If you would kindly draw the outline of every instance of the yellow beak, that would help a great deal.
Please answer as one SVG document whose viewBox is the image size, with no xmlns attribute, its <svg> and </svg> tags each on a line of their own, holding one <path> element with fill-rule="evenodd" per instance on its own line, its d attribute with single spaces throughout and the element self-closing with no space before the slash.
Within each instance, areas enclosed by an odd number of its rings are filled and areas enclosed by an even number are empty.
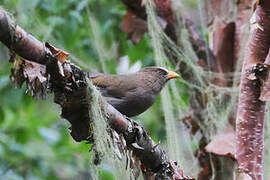
<svg viewBox="0 0 270 180">
<path fill-rule="evenodd" d="M 168 79 L 171 79 L 180 77 L 180 75 L 172 71 L 169 71 L 168 74 Z"/>
</svg>

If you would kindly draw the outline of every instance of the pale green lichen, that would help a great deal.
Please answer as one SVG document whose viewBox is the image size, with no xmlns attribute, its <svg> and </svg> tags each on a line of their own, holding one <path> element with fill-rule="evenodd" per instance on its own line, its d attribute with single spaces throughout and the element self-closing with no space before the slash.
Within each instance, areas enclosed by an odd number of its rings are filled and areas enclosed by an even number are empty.
<svg viewBox="0 0 270 180">
<path fill-rule="evenodd" d="M 90 103 L 89 110 L 90 123 L 93 127 L 94 143 L 94 148 L 93 152 L 97 154 L 101 160 L 100 164 L 96 166 L 92 166 L 93 170 L 92 175 L 94 179 L 99 180 L 98 174 L 99 170 L 102 166 L 106 164 L 112 168 L 112 172 L 116 179 L 122 179 L 125 177 L 130 177 L 134 178 L 132 172 L 130 168 L 125 169 L 126 163 L 126 159 L 131 157 L 126 153 L 122 153 L 121 157 L 119 157 L 119 152 L 118 147 L 114 144 L 112 139 L 113 135 L 112 129 L 110 129 L 107 119 L 105 110 L 106 103 L 104 103 L 100 93 L 92 83 L 88 80 L 87 85 L 88 83 L 87 90 L 87 94 L 89 105 Z"/>
</svg>

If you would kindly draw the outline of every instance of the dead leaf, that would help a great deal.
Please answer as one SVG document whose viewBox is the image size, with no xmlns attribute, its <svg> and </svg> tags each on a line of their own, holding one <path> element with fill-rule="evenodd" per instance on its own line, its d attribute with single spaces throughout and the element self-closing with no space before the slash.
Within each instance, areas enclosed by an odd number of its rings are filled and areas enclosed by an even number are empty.
<svg viewBox="0 0 270 180">
<path fill-rule="evenodd" d="M 27 84 L 27 92 L 31 94 L 34 97 L 41 98 L 45 98 L 45 96 L 47 88 L 48 78 L 46 74 L 46 67 L 43 65 L 26 60 L 22 58 L 18 59 L 14 58 L 14 66 L 11 70 L 11 74 L 10 76 L 11 80 L 16 86 L 20 88 L 25 81 Z"/>
<path fill-rule="evenodd" d="M 128 38 L 130 38 L 134 44 L 137 44 L 142 38 L 145 32 L 147 32 L 147 25 L 146 21 L 135 16 L 132 12 L 128 11 L 127 11 L 126 15 L 125 15 L 123 20 L 122 23 L 121 27 L 122 31 L 126 33 L 128 36 Z"/>
<path fill-rule="evenodd" d="M 235 133 L 231 125 L 227 125 L 227 126 L 222 133 L 214 137 L 213 139 L 205 148 L 206 151 L 209 152 L 219 155 L 226 156 L 230 157 L 235 159 L 235 146 L 236 144 Z"/>
<path fill-rule="evenodd" d="M 21 67 L 21 63 L 23 62 L 16 62 L 21 60 L 19 60 L 14 59 L 13 61 L 14 63 L 13 69 L 12 67 L 11 72 L 10 78 L 13 83 L 14 83 L 17 88 L 21 88 L 22 84 L 24 83 L 26 79 L 23 72 L 23 68 Z"/>
</svg>

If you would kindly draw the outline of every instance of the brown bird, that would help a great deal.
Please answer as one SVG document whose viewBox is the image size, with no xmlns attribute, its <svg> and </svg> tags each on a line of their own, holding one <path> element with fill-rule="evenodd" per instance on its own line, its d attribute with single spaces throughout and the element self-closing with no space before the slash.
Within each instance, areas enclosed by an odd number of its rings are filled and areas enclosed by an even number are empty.
<svg viewBox="0 0 270 180">
<path fill-rule="evenodd" d="M 88 74 L 94 85 L 98 87 L 106 101 L 123 114 L 129 117 L 135 116 L 142 113 L 148 109 L 155 101 L 157 96 L 162 89 L 165 85 L 168 80 L 180 77 L 177 73 L 173 72 L 161 67 L 146 67 L 135 73 L 124 75 L 97 74 Z"/>
</svg>

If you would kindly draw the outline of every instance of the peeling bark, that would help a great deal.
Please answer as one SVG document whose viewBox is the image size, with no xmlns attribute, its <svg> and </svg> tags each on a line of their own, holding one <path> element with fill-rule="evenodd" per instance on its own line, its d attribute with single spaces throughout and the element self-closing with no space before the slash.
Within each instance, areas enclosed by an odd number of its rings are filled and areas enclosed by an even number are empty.
<svg viewBox="0 0 270 180">
<path fill-rule="evenodd" d="M 238 108 L 236 123 L 236 136 L 237 140 L 236 149 L 236 156 L 240 171 L 249 175 L 252 179 L 256 179 L 258 180 L 263 179 L 263 151 L 264 147 L 263 142 L 264 132 L 263 134 L 264 127 L 265 101 L 260 100 L 262 81 L 265 77 L 266 68 L 262 65 L 268 53 L 270 45 L 270 2 L 265 0 L 261 0 L 253 16 L 253 30 L 250 35 L 250 38 L 245 56 L 242 70 Z"/>
<path fill-rule="evenodd" d="M 216 62 L 219 74 L 222 77 L 215 79 L 214 83 L 220 86 L 231 86 L 232 84 L 232 76 L 234 61 L 234 52 L 233 54 L 234 48 L 234 39 L 235 25 L 233 22 L 227 23 L 218 18 L 213 20 L 214 21 L 212 29 L 212 35 L 213 51 L 216 56 L 217 61 Z"/>
</svg>

